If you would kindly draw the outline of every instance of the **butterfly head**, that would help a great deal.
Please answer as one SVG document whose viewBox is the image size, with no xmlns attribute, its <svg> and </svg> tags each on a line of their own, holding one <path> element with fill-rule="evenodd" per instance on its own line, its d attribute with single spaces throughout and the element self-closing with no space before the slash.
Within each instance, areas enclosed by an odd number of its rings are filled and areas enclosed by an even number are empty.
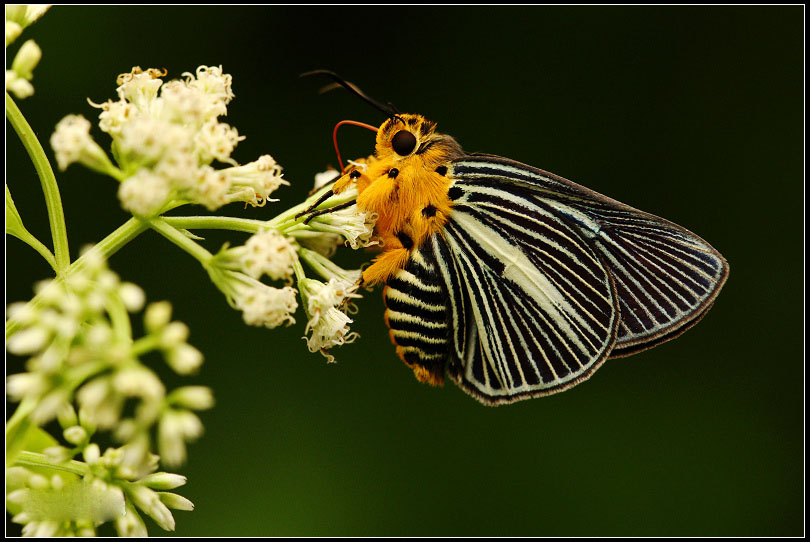
<svg viewBox="0 0 810 542">
<path fill-rule="evenodd" d="M 451 159 L 462 154 L 461 148 L 453 138 L 435 131 L 436 123 L 419 114 L 397 114 L 386 120 L 380 127 L 377 133 L 376 144 L 376 154 L 379 159 L 403 162 L 424 161 L 426 166 L 431 166 L 435 162 Z"/>
</svg>

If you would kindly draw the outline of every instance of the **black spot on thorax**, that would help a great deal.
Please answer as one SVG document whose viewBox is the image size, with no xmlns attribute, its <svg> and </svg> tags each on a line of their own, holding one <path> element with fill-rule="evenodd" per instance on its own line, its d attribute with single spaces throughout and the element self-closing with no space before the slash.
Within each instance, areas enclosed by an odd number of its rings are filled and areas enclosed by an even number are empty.
<svg viewBox="0 0 810 542">
<path fill-rule="evenodd" d="M 410 250 L 413 246 L 413 241 L 410 236 L 400 231 L 396 235 L 402 244 L 404 248 Z"/>
</svg>

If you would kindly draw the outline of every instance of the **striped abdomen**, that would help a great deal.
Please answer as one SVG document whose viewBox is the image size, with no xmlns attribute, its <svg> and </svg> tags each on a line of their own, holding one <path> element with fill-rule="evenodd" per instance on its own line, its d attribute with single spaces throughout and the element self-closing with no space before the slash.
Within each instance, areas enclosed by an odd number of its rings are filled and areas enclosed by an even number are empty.
<svg viewBox="0 0 810 542">
<path fill-rule="evenodd" d="M 419 380 L 435 384 L 442 384 L 445 364 L 450 349 L 446 294 L 430 254 L 417 249 L 403 269 L 398 270 L 388 281 L 383 293 L 384 301 L 386 305 L 385 320 L 390 329 L 390 336 L 401 359 L 414 370 L 416 376 Z"/>
</svg>

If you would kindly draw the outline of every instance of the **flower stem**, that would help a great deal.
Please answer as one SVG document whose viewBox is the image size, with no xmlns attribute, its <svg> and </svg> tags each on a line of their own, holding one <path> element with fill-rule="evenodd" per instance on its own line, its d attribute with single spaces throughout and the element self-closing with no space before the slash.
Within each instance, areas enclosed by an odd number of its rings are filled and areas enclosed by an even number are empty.
<svg viewBox="0 0 810 542">
<path fill-rule="evenodd" d="M 98 243 L 93 250 L 99 251 L 104 258 L 107 259 L 149 227 L 148 223 L 136 218 L 132 218 L 125 223 Z M 72 263 L 56 280 L 63 280 L 86 265 L 86 257 L 82 256 Z M 8 338 L 19 330 L 20 322 L 13 319 L 9 319 L 6 324 L 6 337 Z M 41 303 L 41 298 L 38 294 L 28 304 L 33 308 L 38 307 Z"/>
<path fill-rule="evenodd" d="M 73 460 L 65 462 L 55 462 L 43 454 L 26 451 L 21 451 L 14 462 L 16 465 L 27 466 L 44 467 L 69 472 L 81 476 L 87 475 L 90 471 L 89 465 L 79 461 Z"/>
<path fill-rule="evenodd" d="M 239 218 L 222 216 L 182 216 L 178 217 L 163 217 L 163 220 L 169 225 L 179 229 L 221 229 L 251 233 L 255 233 L 266 226 L 266 221 Z"/>
<path fill-rule="evenodd" d="M 14 128 L 30 157 L 40 179 L 45 198 L 53 241 L 55 262 L 58 276 L 62 274 L 68 269 L 70 264 L 69 249 L 63 208 L 57 183 L 53 171 L 43 148 L 32 129 L 11 97 L 6 92 L 6 116 Z"/>
<path fill-rule="evenodd" d="M 20 450 L 25 436 L 31 423 L 29 416 L 37 405 L 37 399 L 30 397 L 26 397 L 20 404 L 6 423 L 5 431 L 6 445 L 6 453 L 7 461 L 13 459 Z"/>
<path fill-rule="evenodd" d="M 164 218 L 154 218 L 149 220 L 149 226 L 198 260 L 206 269 L 213 256 L 213 255 L 197 243 L 190 239 L 175 227 L 166 222 Z"/>
</svg>

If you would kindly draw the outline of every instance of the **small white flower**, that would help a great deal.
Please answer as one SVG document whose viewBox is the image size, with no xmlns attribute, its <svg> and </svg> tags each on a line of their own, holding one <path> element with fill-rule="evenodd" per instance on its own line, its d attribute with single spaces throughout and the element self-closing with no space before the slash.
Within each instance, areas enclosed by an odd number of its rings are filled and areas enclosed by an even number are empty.
<svg viewBox="0 0 810 542">
<path fill-rule="evenodd" d="M 181 344 L 169 351 L 166 359 L 169 365 L 179 374 L 190 374 L 197 371 L 203 362 L 203 356 L 201 352 L 192 346 L 187 344 Z"/>
<path fill-rule="evenodd" d="M 116 518 L 115 523 L 116 531 L 119 536 L 134 537 L 144 537 L 148 536 L 148 531 L 143 521 L 140 516 L 132 505 L 128 504 L 124 515 Z"/>
<path fill-rule="evenodd" d="M 262 326 L 272 329 L 285 323 L 292 324 L 295 320 L 292 315 L 298 307 L 295 289 L 291 287 L 277 288 L 271 287 L 242 273 L 215 268 L 209 271 L 214 282 L 226 296 L 230 305 L 234 308 L 242 311 L 245 323 L 249 325 Z"/>
<path fill-rule="evenodd" d="M 28 26 L 40 18 L 51 6 L 42 4 L 33 4 L 31 5 L 6 5 L 5 10 L 5 19 L 8 21 L 14 21 L 24 28 Z"/>
<path fill-rule="evenodd" d="M 337 309 L 348 300 L 360 296 L 355 293 L 357 285 L 333 277 L 327 284 L 313 279 L 303 279 L 298 282 L 307 305 L 307 313 L 310 317 L 304 333 L 312 332 L 310 337 L 305 337 L 308 347 L 311 352 L 321 351 L 327 358 L 329 362 L 334 362 L 334 357 L 327 353 L 330 348 L 354 341 L 358 335 L 354 332 L 350 332 L 348 325 L 352 320 L 342 311 Z"/>
<path fill-rule="evenodd" d="M 42 327 L 31 327 L 22 330 L 14 334 L 7 340 L 6 347 L 9 352 L 18 355 L 22 355 L 29 354 L 40 351 L 45 345 L 50 338 L 50 333 Z"/>
<path fill-rule="evenodd" d="M 210 111 L 211 101 L 196 89 L 188 86 L 187 82 L 178 80 L 165 83 L 161 90 L 161 109 L 159 114 L 162 119 L 181 124 L 193 126 L 199 126 L 215 116 Z"/>
<path fill-rule="evenodd" d="M 7 307 L 7 317 L 16 321 L 23 325 L 29 325 L 33 323 L 37 317 L 38 311 L 27 303 L 21 302 L 15 302 Z"/>
<path fill-rule="evenodd" d="M 140 484 L 134 484 L 129 486 L 127 492 L 133 503 L 145 513 L 154 519 L 157 524 L 166 531 L 173 531 L 175 528 L 175 521 L 170 511 L 160 500 L 156 492 Z"/>
<path fill-rule="evenodd" d="M 186 441 L 193 440 L 202 435 L 203 427 L 198 417 L 190 411 L 169 410 L 161 417 L 158 428 L 158 447 L 163 461 L 169 465 L 180 465 L 186 460 Z"/>
<path fill-rule="evenodd" d="M 357 338 L 358 334 L 349 330 L 348 325 L 352 320 L 343 312 L 333 307 L 330 307 L 320 313 L 315 323 L 311 320 L 308 324 L 305 333 L 312 332 L 311 336 L 307 340 L 307 344 L 310 352 L 321 351 L 330 363 L 335 361 L 335 357 L 328 353 L 328 350 L 335 346 L 339 346 L 343 344 L 352 342 Z"/>
<path fill-rule="evenodd" d="M 37 373 L 19 373 L 8 376 L 6 389 L 8 396 L 15 400 L 19 401 L 26 397 L 36 398 L 48 389 L 48 383 L 44 377 Z"/>
<path fill-rule="evenodd" d="M 29 81 L 21 77 L 14 70 L 6 70 L 5 84 L 7 90 L 13 93 L 17 98 L 22 99 L 29 97 L 34 94 L 34 87 Z"/>
<path fill-rule="evenodd" d="M 282 178 L 282 167 L 269 155 L 262 155 L 258 160 L 241 166 L 236 166 L 224 169 L 223 172 L 227 174 L 232 186 L 230 201 L 243 201 L 255 206 L 260 206 L 269 200 L 269 195 L 282 185 L 290 185 L 287 181 Z"/>
<path fill-rule="evenodd" d="M 171 403 L 186 408 L 194 410 L 205 410 L 211 408 L 214 403 L 214 398 L 211 389 L 203 386 L 186 386 L 176 389 L 171 392 L 168 399 Z"/>
<path fill-rule="evenodd" d="M 33 70 L 42 58 L 42 52 L 39 46 L 32 40 L 27 40 L 19 49 L 12 63 L 11 69 L 17 73 L 22 78 L 29 80 L 33 77 Z"/>
<path fill-rule="evenodd" d="M 9 20 L 7 19 L 5 22 L 5 33 L 6 47 L 18 38 L 21 33 L 23 29 L 21 25 L 15 21 Z"/>
<path fill-rule="evenodd" d="M 55 154 L 58 165 L 61 170 L 65 170 L 71 163 L 77 162 L 90 168 L 103 173 L 109 173 L 112 166 L 106 154 L 90 135 L 90 122 L 80 115 L 68 115 L 58 123 L 50 141 Z"/>
<path fill-rule="evenodd" d="M 290 279 L 293 272 L 293 264 L 297 258 L 297 253 L 295 248 L 289 240 L 275 230 L 269 229 L 253 234 L 244 245 L 230 250 L 238 262 L 239 268 L 249 276 L 256 279 L 265 274 L 273 280 Z"/>
<path fill-rule="evenodd" d="M 187 84 L 191 87 L 199 90 L 204 94 L 210 97 L 213 110 L 217 116 L 226 114 L 226 105 L 234 98 L 234 94 L 232 90 L 232 76 L 229 74 L 224 74 L 221 66 L 215 67 L 199 66 L 196 71 L 196 79 L 188 72 L 183 74 L 187 79 Z"/>
<path fill-rule="evenodd" d="M 93 107 L 103 109 L 99 116 L 99 128 L 104 132 L 109 134 L 115 139 L 119 138 L 122 134 L 123 128 L 135 119 L 139 114 L 136 107 L 131 103 L 124 101 L 115 101 L 109 100 L 101 105 L 90 102 Z"/>
<path fill-rule="evenodd" d="M 144 317 L 145 328 L 151 333 L 161 329 L 167 325 L 171 319 L 171 313 L 172 309 L 171 304 L 167 301 L 151 303 L 147 308 Z"/>
<path fill-rule="evenodd" d="M 23 527 L 23 537 L 46 538 L 56 537 L 59 532 L 60 528 L 60 522 L 56 521 L 32 521 Z"/>
<path fill-rule="evenodd" d="M 163 159 L 176 153 L 190 153 L 192 143 L 192 132 L 183 126 L 142 115 L 121 126 L 120 136 L 115 140 L 119 151 L 118 156 L 125 170 L 131 166 L 140 166 L 154 167 Z"/>
<path fill-rule="evenodd" d="M 346 243 L 353 249 L 374 245 L 378 242 L 372 238 L 376 221 L 376 215 L 359 210 L 356 205 L 347 208 L 322 214 L 315 217 L 308 223 L 309 227 L 318 231 L 340 234 L 346 239 Z"/>
<path fill-rule="evenodd" d="M 193 139 L 196 153 L 200 163 L 209 163 L 214 159 L 224 163 L 237 164 L 230 156 L 238 142 L 244 140 L 245 136 L 239 136 L 238 132 L 235 128 L 223 123 L 219 123 L 215 121 L 209 121 L 199 128 L 194 135 Z"/>
<path fill-rule="evenodd" d="M 159 492 L 158 495 L 160 499 L 168 508 L 187 511 L 194 511 L 194 504 L 189 499 L 173 493 L 167 492 Z"/>
<path fill-rule="evenodd" d="M 273 288 L 256 281 L 252 288 L 245 288 L 236 300 L 237 306 L 243 313 L 243 319 L 247 325 L 262 326 L 272 329 L 286 323 L 291 324 L 295 322 L 292 315 L 297 308 L 296 290 L 290 287 Z"/>
<path fill-rule="evenodd" d="M 102 428 L 109 428 L 115 426 L 119 419 L 124 400 L 124 398 L 113 391 L 110 377 L 98 377 L 81 387 L 76 395 L 81 414 L 85 417 L 88 422 Z"/>
<path fill-rule="evenodd" d="M 149 69 L 144 72 L 139 67 L 135 67 L 130 73 L 119 75 L 118 79 L 119 85 L 117 89 L 117 93 L 121 101 L 128 101 L 137 107 L 140 111 L 149 112 L 154 101 L 163 82 L 159 77 L 163 73 L 154 69 Z"/>
<path fill-rule="evenodd" d="M 228 193 L 231 187 L 231 183 L 227 174 L 223 171 L 214 169 L 209 166 L 204 166 L 199 169 L 198 176 L 195 181 L 195 185 L 188 191 L 187 196 L 189 199 L 206 207 L 210 210 L 214 210 L 229 202 Z"/>
<path fill-rule="evenodd" d="M 186 484 L 187 480 L 185 476 L 177 474 L 164 472 L 156 472 L 148 475 L 138 481 L 138 483 L 142 484 L 152 489 L 161 490 L 175 489 Z"/>
<path fill-rule="evenodd" d="M 123 369 L 116 372 L 112 379 L 113 388 L 119 393 L 131 397 L 140 397 L 145 400 L 156 401 L 162 399 L 165 394 L 165 389 L 159 378 L 150 370 L 142 366 Z"/>
<path fill-rule="evenodd" d="M 160 335 L 160 344 L 162 348 L 173 348 L 183 343 L 188 339 L 190 332 L 188 326 L 182 322 L 177 321 L 167 324 Z"/>
<path fill-rule="evenodd" d="M 119 187 L 118 195 L 123 207 L 136 215 L 147 216 L 154 214 L 166 203 L 170 195 L 170 187 L 164 178 L 153 174 L 146 169 L 141 169 L 134 175 L 124 180 Z"/>
<path fill-rule="evenodd" d="M 85 441 L 87 437 L 87 431 L 82 427 L 78 425 L 73 426 L 68 428 L 63 431 L 63 436 L 67 442 L 74 445 L 78 445 Z"/>
<path fill-rule="evenodd" d="M 66 389 L 57 388 L 47 394 L 39 400 L 31 415 L 31 420 L 38 425 L 42 425 L 55 418 L 57 414 L 64 406 L 68 401 L 68 394 Z"/>
<path fill-rule="evenodd" d="M 145 302 L 145 293 L 140 287 L 132 283 L 121 283 L 119 289 L 119 294 L 125 306 L 129 312 L 137 312 L 142 308 Z"/>
</svg>

